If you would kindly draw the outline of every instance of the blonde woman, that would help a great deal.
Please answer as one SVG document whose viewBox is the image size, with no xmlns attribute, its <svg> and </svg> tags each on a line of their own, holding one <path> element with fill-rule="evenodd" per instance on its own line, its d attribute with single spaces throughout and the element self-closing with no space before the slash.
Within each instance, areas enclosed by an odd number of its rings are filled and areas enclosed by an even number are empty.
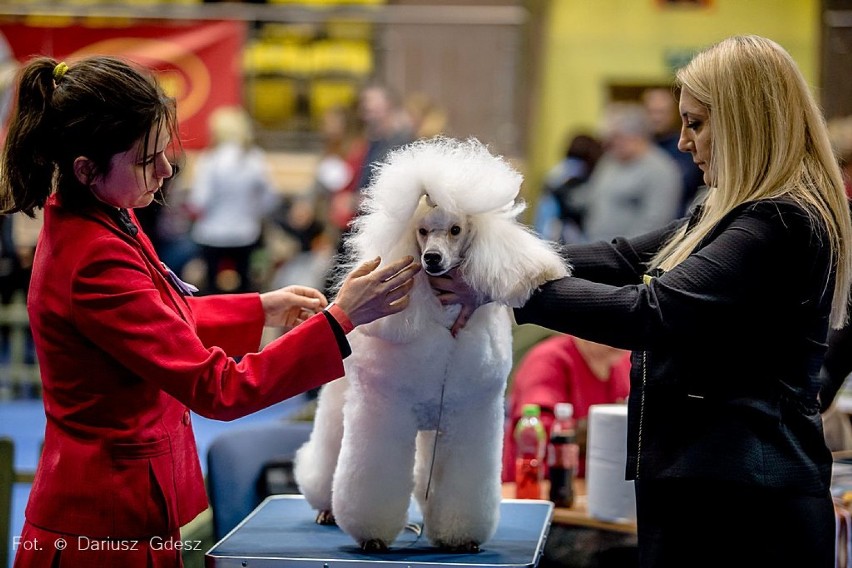
<svg viewBox="0 0 852 568">
<path fill-rule="evenodd" d="M 533 323 L 632 351 L 626 478 L 636 481 L 639 562 L 642 567 L 834 566 L 835 523 L 829 490 L 832 459 L 824 441 L 819 410 L 820 369 L 829 328 L 844 325 L 850 284 L 850 217 L 842 181 L 822 115 L 796 64 L 784 49 L 764 37 L 731 37 L 701 52 L 676 75 L 682 124 L 679 146 L 700 166 L 709 189 L 705 202 L 691 216 L 664 229 L 635 238 L 564 247 L 574 267 L 573 276 L 548 283 L 514 314 L 519 323 Z M 463 285 L 463 277 L 450 280 L 432 279 L 444 303 L 464 303 L 458 327 L 477 303 Z"/>
</svg>

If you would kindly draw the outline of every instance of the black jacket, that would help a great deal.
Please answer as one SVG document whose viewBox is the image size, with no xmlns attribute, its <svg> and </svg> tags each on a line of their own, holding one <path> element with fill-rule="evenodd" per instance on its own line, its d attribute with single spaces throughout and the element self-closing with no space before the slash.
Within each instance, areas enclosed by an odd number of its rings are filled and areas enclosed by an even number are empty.
<svg viewBox="0 0 852 568">
<path fill-rule="evenodd" d="M 767 487 L 790 488 L 802 493 L 823 494 L 829 488 L 832 459 L 824 441 L 818 399 L 820 366 L 824 355 L 834 281 L 824 230 L 800 208 L 788 200 L 768 200 L 740 206 L 725 217 L 689 258 L 669 272 L 643 279 L 647 262 L 684 219 L 654 233 L 627 240 L 566 246 L 563 251 L 574 267 L 573 276 L 545 284 L 515 315 L 517 323 L 532 323 L 633 351 L 628 416 L 627 479 L 683 478 L 725 480 Z"/>
</svg>

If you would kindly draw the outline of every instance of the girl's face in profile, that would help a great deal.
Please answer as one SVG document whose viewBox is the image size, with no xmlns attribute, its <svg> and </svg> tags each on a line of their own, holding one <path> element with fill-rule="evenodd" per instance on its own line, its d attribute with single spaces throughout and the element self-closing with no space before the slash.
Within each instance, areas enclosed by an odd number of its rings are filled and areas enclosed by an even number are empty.
<svg viewBox="0 0 852 568">
<path fill-rule="evenodd" d="M 680 96 L 679 109 L 682 121 L 682 125 L 680 137 L 678 144 L 678 149 L 691 154 L 694 162 L 703 172 L 703 180 L 706 185 L 711 186 L 711 175 L 710 168 L 712 148 L 712 143 L 709 112 L 707 108 L 696 100 L 687 89 L 683 89 Z"/>
<path fill-rule="evenodd" d="M 166 179 L 172 176 L 173 169 L 165 153 L 169 143 L 169 136 L 155 127 L 148 138 L 148 147 L 140 153 L 144 139 L 141 139 L 128 150 L 114 155 L 111 159 L 108 173 L 97 177 L 90 187 L 97 198 L 111 206 L 128 209 L 144 207 L 150 204 Z"/>
</svg>

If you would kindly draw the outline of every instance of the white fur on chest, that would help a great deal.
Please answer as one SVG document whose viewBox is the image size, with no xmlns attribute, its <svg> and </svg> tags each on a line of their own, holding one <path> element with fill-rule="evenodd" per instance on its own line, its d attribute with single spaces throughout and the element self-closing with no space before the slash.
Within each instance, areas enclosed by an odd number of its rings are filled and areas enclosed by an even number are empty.
<svg viewBox="0 0 852 568">
<path fill-rule="evenodd" d="M 511 320 L 507 308 L 496 305 L 487 305 L 476 311 L 466 326 L 454 338 L 448 329 L 455 320 L 458 310 L 439 310 L 434 313 L 445 317 L 421 323 L 420 333 L 405 335 L 404 339 L 397 333 L 386 334 L 380 326 L 364 326 L 363 330 L 355 330 L 349 337 L 353 352 L 344 362 L 349 387 L 360 392 L 357 396 L 396 397 L 401 406 L 413 408 L 439 404 L 443 398 L 444 407 L 458 407 L 476 403 L 484 397 L 502 395 L 512 362 Z M 399 330 L 399 322 L 390 329 Z"/>
</svg>

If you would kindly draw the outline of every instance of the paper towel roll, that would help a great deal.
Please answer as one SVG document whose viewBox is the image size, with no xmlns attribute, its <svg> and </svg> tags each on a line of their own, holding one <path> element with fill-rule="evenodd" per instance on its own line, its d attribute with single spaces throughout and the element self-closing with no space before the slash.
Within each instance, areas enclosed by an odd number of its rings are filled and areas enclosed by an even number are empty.
<svg viewBox="0 0 852 568">
<path fill-rule="evenodd" d="M 586 477 L 587 493 L 587 504 L 589 515 L 595 518 L 608 521 L 635 521 L 636 515 L 635 496 L 633 482 L 625 480 L 627 433 L 627 407 L 623 404 L 603 404 L 591 406 L 589 410 Z"/>
</svg>

